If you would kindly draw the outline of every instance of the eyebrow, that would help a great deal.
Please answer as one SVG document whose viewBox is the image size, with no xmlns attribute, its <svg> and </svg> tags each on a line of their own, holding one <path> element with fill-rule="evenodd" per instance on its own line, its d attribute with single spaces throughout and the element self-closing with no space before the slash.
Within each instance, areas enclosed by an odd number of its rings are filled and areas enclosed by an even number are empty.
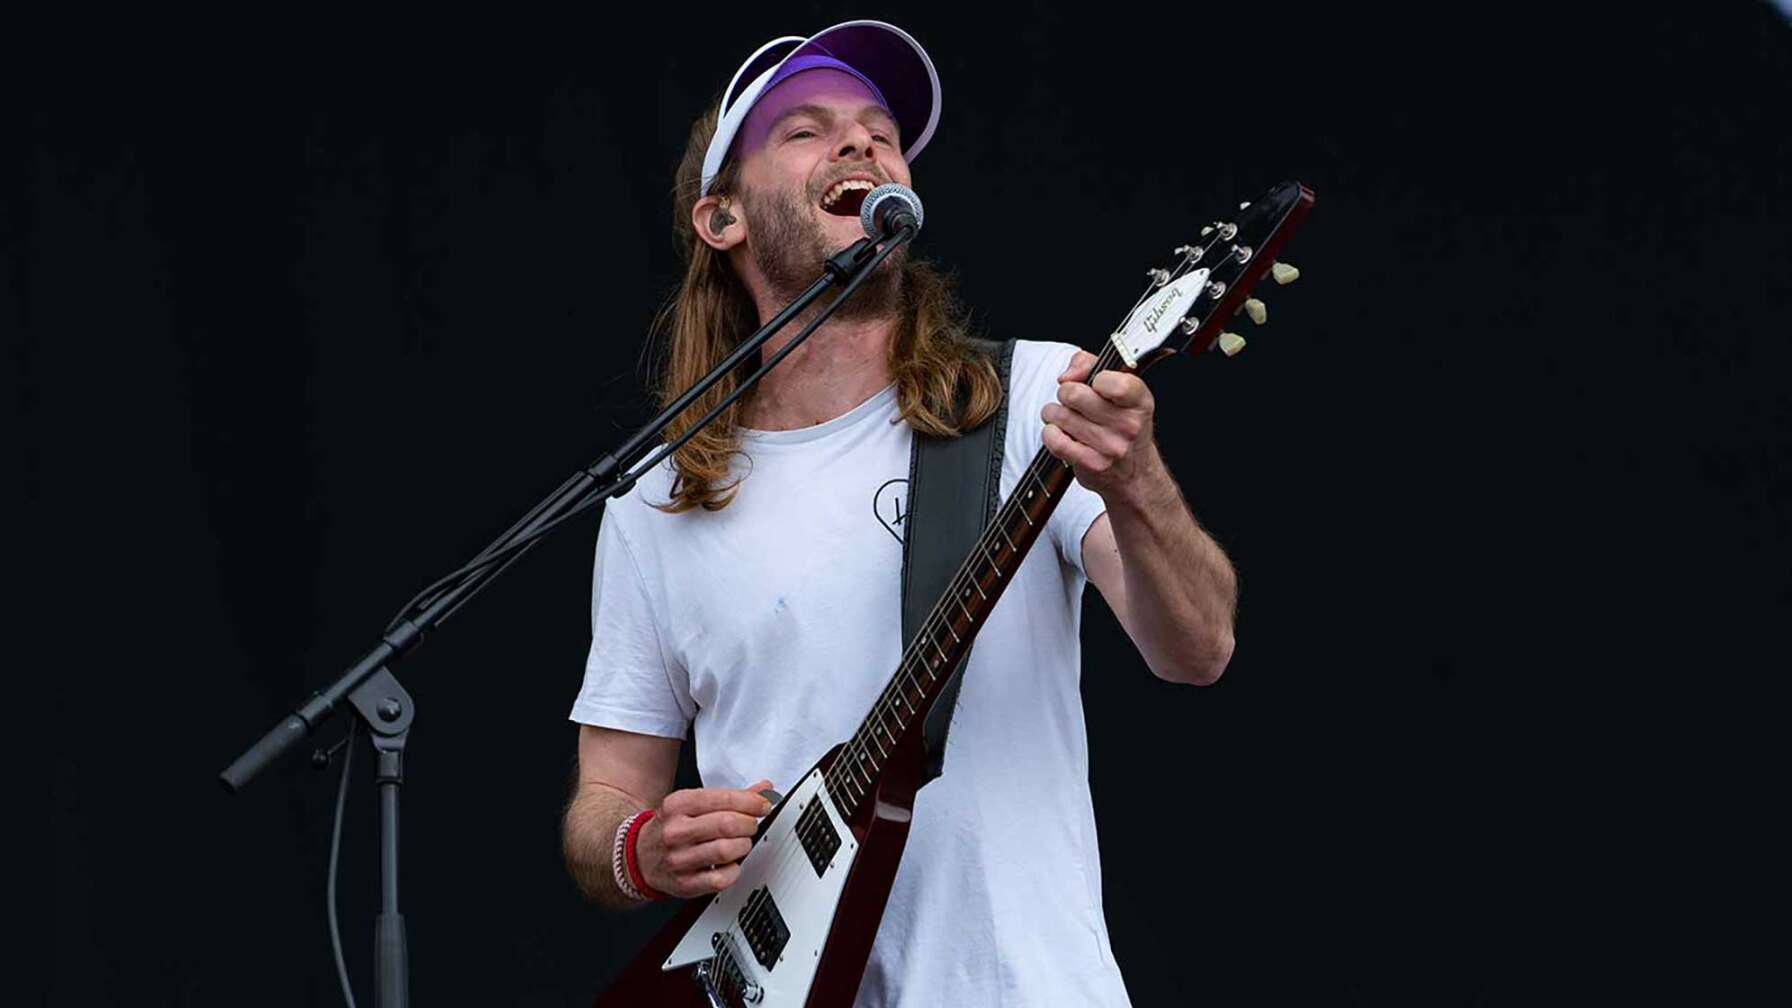
<svg viewBox="0 0 1792 1008">
<path fill-rule="evenodd" d="M 832 110 L 824 106 L 810 103 L 793 106 L 782 113 L 770 124 L 769 130 L 776 131 L 789 119 L 801 116 L 808 116 L 824 121 L 832 121 L 834 114 Z M 882 107 L 875 104 L 866 104 L 857 115 L 863 117 L 869 114 L 888 124 L 893 130 L 899 128 L 893 117 Z"/>
</svg>

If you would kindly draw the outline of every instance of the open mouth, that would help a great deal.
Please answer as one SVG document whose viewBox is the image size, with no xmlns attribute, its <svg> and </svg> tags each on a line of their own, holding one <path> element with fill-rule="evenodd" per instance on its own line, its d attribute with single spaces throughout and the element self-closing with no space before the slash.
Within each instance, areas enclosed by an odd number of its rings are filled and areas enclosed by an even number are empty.
<svg viewBox="0 0 1792 1008">
<path fill-rule="evenodd" d="M 875 185 L 871 182 L 861 179 L 847 179 L 836 183 L 825 192 L 820 202 L 821 209 L 825 212 L 839 216 L 856 218 L 859 214 L 865 197 Z"/>
</svg>

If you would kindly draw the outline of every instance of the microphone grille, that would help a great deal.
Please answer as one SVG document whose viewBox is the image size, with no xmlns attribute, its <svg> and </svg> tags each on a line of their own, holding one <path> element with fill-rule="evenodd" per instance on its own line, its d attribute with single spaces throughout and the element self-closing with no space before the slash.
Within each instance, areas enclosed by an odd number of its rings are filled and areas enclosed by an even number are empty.
<svg viewBox="0 0 1792 1008">
<path fill-rule="evenodd" d="M 860 213 L 861 225 L 867 236 L 876 240 L 882 234 L 877 218 L 879 205 L 890 199 L 900 199 L 914 216 L 917 229 L 922 225 L 924 217 L 923 206 L 917 194 L 907 186 L 892 182 L 875 187 L 863 200 Z"/>
</svg>

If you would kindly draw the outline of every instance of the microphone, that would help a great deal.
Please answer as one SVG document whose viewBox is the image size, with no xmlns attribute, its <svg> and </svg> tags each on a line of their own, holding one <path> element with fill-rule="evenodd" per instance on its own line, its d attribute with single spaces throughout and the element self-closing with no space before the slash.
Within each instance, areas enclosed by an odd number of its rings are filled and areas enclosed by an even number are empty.
<svg viewBox="0 0 1792 1008">
<path fill-rule="evenodd" d="M 877 186 L 866 195 L 861 205 L 860 220 L 867 237 L 877 241 L 887 238 L 906 226 L 919 232 L 924 216 L 923 206 L 917 194 L 906 186 L 893 182 Z"/>
</svg>

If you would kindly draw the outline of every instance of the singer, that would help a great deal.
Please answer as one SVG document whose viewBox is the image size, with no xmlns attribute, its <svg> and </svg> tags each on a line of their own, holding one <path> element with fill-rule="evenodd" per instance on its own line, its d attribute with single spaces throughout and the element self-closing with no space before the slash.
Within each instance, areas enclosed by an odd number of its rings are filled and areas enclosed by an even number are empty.
<svg viewBox="0 0 1792 1008">
<path fill-rule="evenodd" d="M 1236 577 L 1223 551 L 1195 520 L 1153 442 L 1153 396 L 1135 375 L 1110 371 L 1084 386 L 1094 358 L 1064 342 L 1018 341 L 1005 388 L 992 357 L 968 344 L 965 317 L 945 276 L 904 247 L 760 385 L 606 511 L 598 536 L 592 595 L 593 643 L 571 717 L 579 726 L 577 783 L 564 819 L 564 848 L 571 876 L 593 900 L 618 909 L 660 896 L 695 897 L 728 888 L 769 803 L 762 789 L 787 790 L 826 748 L 851 734 L 903 650 L 898 597 L 914 432 L 950 437 L 983 424 L 1007 398 L 1002 495 L 1042 444 L 1075 468 L 1074 484 L 978 637 L 959 695 L 944 774 L 918 793 L 908 841 L 858 993 L 858 1005 L 1126 1005 L 1129 999 L 1106 936 L 1080 695 L 1079 607 L 1084 583 L 1093 581 L 1157 677 L 1190 685 L 1215 682 L 1232 656 Z M 911 166 L 940 123 L 940 81 L 930 57 L 905 31 L 861 20 L 766 44 L 734 73 L 720 102 L 696 119 L 676 179 L 673 225 L 687 271 L 656 326 L 663 353 L 662 398 L 673 397 L 816 278 L 822 259 L 865 235 L 857 215 L 866 192 L 883 183 L 912 184 Z M 672 792 L 679 748 L 694 722 L 703 788 Z M 687 425 L 734 386 L 726 380 L 684 414 Z M 1186 838 L 1167 838 L 1166 868 L 1185 862 Z M 792 325 L 762 349 L 769 356 L 796 330 Z"/>
</svg>

